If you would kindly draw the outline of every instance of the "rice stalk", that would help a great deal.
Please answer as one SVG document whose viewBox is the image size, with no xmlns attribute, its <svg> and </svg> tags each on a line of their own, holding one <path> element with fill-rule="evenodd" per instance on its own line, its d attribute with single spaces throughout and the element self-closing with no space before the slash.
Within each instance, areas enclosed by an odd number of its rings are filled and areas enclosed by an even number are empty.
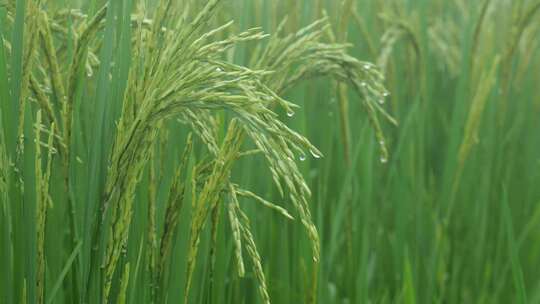
<svg viewBox="0 0 540 304">
<path fill-rule="evenodd" d="M 124 271 L 121 278 L 120 288 L 118 297 L 117 302 L 119 304 L 124 304 L 126 303 L 127 293 L 129 282 L 130 270 L 130 266 L 129 262 L 124 266 Z"/>
<path fill-rule="evenodd" d="M 511 28 L 511 33 L 509 38 L 501 60 L 501 67 L 500 71 L 502 88 L 501 108 L 501 123 L 504 122 L 507 105 L 507 97 L 512 84 L 512 74 L 511 72 L 514 55 L 525 30 L 529 25 L 533 18 L 540 9 L 540 1 L 536 1 L 528 7 L 524 9 L 522 8 L 523 3 L 516 9 L 517 13 L 514 18 Z"/>
<path fill-rule="evenodd" d="M 484 72 L 480 78 L 479 83 L 471 103 L 465 126 L 463 138 L 459 148 L 457 169 L 454 177 L 452 191 L 452 197 L 454 197 L 457 191 L 457 187 L 459 186 L 461 176 L 465 166 L 465 163 L 473 146 L 479 142 L 478 133 L 483 113 L 491 91 L 496 82 L 496 72 L 500 61 L 500 57 L 496 57 L 488 71 Z"/>
<path fill-rule="evenodd" d="M 450 20 L 434 20 L 432 25 L 428 29 L 428 33 L 430 40 L 431 48 L 435 50 L 435 56 L 437 56 L 437 62 L 440 68 L 446 68 L 449 72 L 452 78 L 456 78 L 461 71 L 462 63 L 461 65 L 462 55 L 460 48 L 461 43 L 458 32 L 459 29 L 456 25 L 456 23 Z M 480 37 L 475 39 L 480 43 Z M 480 36 L 480 28 L 478 32 Z"/>
<path fill-rule="evenodd" d="M 208 297 L 211 302 L 212 300 L 212 293 L 214 288 L 215 272 L 215 268 L 217 252 L 217 240 L 219 223 L 221 211 L 221 204 L 217 204 L 211 211 L 210 222 L 211 222 L 210 237 L 210 246 L 208 260 L 209 267 L 208 274 L 208 281 L 209 279 L 208 288 Z"/>
<path fill-rule="evenodd" d="M 255 275 L 257 279 L 259 285 L 258 287 L 259 293 L 262 299 L 263 303 L 270 304 L 270 298 L 268 294 L 268 289 L 266 285 L 266 281 L 262 267 L 261 258 L 258 251 L 252 234 L 251 234 L 248 217 L 239 209 L 240 218 L 244 220 L 244 222 L 241 228 L 246 246 L 247 251 L 252 261 L 253 266 Z"/>
<path fill-rule="evenodd" d="M 350 145 L 351 135 L 349 117 L 350 110 L 349 105 L 348 92 L 346 84 L 341 82 L 334 82 L 337 89 L 336 93 L 339 106 L 341 131 L 341 136 L 343 144 L 345 163 L 347 167 L 351 167 L 351 143 Z M 348 37 L 348 22 L 354 7 L 356 7 L 356 1 L 352 0 L 344 0 L 340 12 L 340 23 L 337 29 L 336 41 L 332 41 L 333 43 L 337 42 L 342 43 L 346 42 Z M 351 196 L 349 195 L 346 202 L 347 210 L 347 214 L 345 228 L 346 239 L 345 246 L 350 264 L 352 262 L 353 252 L 353 204 Z M 316 294 L 316 290 L 312 290 L 312 294 Z M 315 266 L 313 271 L 317 271 Z"/>
<path fill-rule="evenodd" d="M 37 79 L 32 73 L 30 79 L 30 88 L 34 97 L 42 111 L 44 111 L 46 116 L 46 122 L 53 123 L 57 124 L 58 120 L 54 112 L 54 107 L 50 99 L 44 90 L 43 87 Z M 57 140 L 59 147 L 65 147 L 62 142 Z M 57 138 L 61 140 L 61 137 Z"/>
<path fill-rule="evenodd" d="M 107 4 L 97 11 L 94 17 L 86 23 L 82 24 L 80 28 L 77 32 L 78 36 L 75 42 L 75 49 L 73 58 L 68 68 L 66 92 L 66 97 L 62 106 L 63 135 L 65 143 L 69 146 L 71 142 L 73 111 L 73 106 L 81 72 L 84 67 L 87 51 L 91 41 L 98 31 L 100 22 L 105 18 L 107 11 Z M 69 161 L 70 152 L 68 147 L 66 151 L 65 161 Z M 65 166 L 69 166 L 68 162 Z"/>
<path fill-rule="evenodd" d="M 227 80 L 219 83 L 220 74 L 215 65 L 212 69 L 196 67 L 190 62 L 188 67 L 197 68 L 193 72 L 198 75 L 208 75 L 210 81 L 214 77 L 216 94 L 212 96 L 208 90 L 194 91 L 189 92 L 187 88 L 182 87 L 182 81 L 175 85 L 168 86 L 168 79 L 160 83 L 163 87 L 172 88 L 163 93 L 148 97 L 148 103 L 158 102 L 154 105 L 147 104 L 143 101 L 138 114 L 129 131 L 124 131 L 125 117 L 120 119 L 118 134 L 112 161 L 113 165 L 108 180 L 107 202 L 115 202 L 114 210 L 124 209 L 120 217 L 117 210 L 112 217 L 117 219 L 113 224 L 113 237 L 109 239 L 106 280 L 108 286 L 116 265 L 120 244 L 125 243 L 126 234 L 129 223 L 129 214 L 130 206 L 133 200 L 133 191 L 138 180 L 137 173 L 145 164 L 147 157 L 146 150 L 155 137 L 155 133 L 150 126 L 158 120 L 177 113 L 184 107 L 198 107 L 207 108 L 222 107 L 217 104 L 217 98 L 222 99 L 242 116 L 256 124 L 265 123 L 259 118 L 253 116 L 242 107 L 248 100 L 241 95 L 230 95 L 219 91 L 236 85 L 236 81 Z M 238 40 L 252 39 L 260 37 L 258 33 L 252 34 L 248 32 L 220 43 L 214 43 L 202 48 L 201 52 L 211 52 L 208 48 L 214 48 L 218 51 L 222 51 Z M 241 81 L 247 80 L 251 71 L 228 65 L 236 70 L 229 74 Z M 162 75 L 166 75 L 164 70 L 162 74 L 156 74 L 149 83 L 150 88 L 143 92 L 155 92 L 151 87 L 157 84 L 156 80 Z M 175 61 L 171 63 L 157 64 L 160 69 L 168 69 L 176 63 L 181 65 L 183 61 Z M 253 85 L 246 83 L 245 87 L 239 87 L 241 93 Z M 265 107 L 259 107 L 252 110 L 266 112 Z M 176 71 L 192 72 L 179 67 Z M 200 44 L 202 40 L 194 40 L 194 44 Z M 173 50 L 165 48 L 164 53 Z M 184 45 L 174 45 L 174 47 L 184 47 Z M 178 58 L 166 56 L 174 60 Z M 177 98 L 185 100 L 177 102 Z M 222 64 L 224 69 L 226 64 Z"/>
<path fill-rule="evenodd" d="M 393 50 L 394 45 L 399 38 L 406 38 L 412 47 L 416 56 L 417 62 L 417 68 L 420 70 L 421 63 L 423 59 L 423 55 L 421 49 L 418 30 L 419 27 L 411 21 L 417 19 L 410 16 L 401 16 L 393 12 L 386 12 L 380 16 L 382 20 L 386 21 L 391 25 L 387 31 L 388 34 L 383 35 L 384 42 L 379 57 L 378 61 L 386 66 L 389 54 L 387 54 Z M 389 36 L 384 40 L 385 35 Z M 392 37 L 393 34 L 397 37 Z"/>
<path fill-rule="evenodd" d="M 133 70 L 130 79 L 131 94 L 125 96 L 124 109 L 133 108 L 135 97 L 139 100 L 135 116 L 124 112 L 121 117 L 112 159 L 112 167 L 109 174 L 106 198 L 106 209 L 113 203 L 113 221 L 107 248 L 107 263 L 105 275 L 106 287 L 110 285 L 121 247 L 126 242 L 133 191 L 138 180 L 137 174 L 143 167 L 147 160 L 147 147 L 151 147 L 155 137 L 154 124 L 176 114 L 181 116 L 192 115 L 193 119 L 185 119 L 200 127 L 201 134 L 209 133 L 205 137 L 211 148 L 214 144 L 213 136 L 197 123 L 201 115 L 193 116 L 196 112 L 225 108 L 233 112 L 256 144 L 267 146 L 264 150 L 268 157 L 272 158 L 273 166 L 277 167 L 277 158 L 283 163 L 283 155 L 292 156 L 289 145 L 296 150 L 308 149 L 316 153 L 321 153 L 304 138 L 281 123 L 266 106 L 267 100 L 275 100 L 282 106 L 290 110 L 290 103 L 280 98 L 269 88 L 261 82 L 260 78 L 269 73 L 261 70 L 256 71 L 217 60 L 216 55 L 224 52 L 238 42 L 256 40 L 266 37 L 256 29 L 250 30 L 222 41 L 205 44 L 206 39 L 229 26 L 229 23 L 198 38 L 193 34 L 205 23 L 215 8 L 217 1 L 211 1 L 193 21 L 186 26 L 179 22 L 175 27 L 179 33 L 179 38 L 175 40 L 165 39 L 154 59 L 144 59 L 152 64 L 142 74 Z M 217 161 L 214 165 L 213 172 L 198 196 L 198 201 L 191 230 L 186 289 L 186 301 L 191 282 L 191 277 L 197 253 L 199 235 L 206 220 L 206 216 L 217 198 L 217 194 L 224 185 L 223 178 L 212 177 L 219 171 L 216 166 L 224 166 Z M 304 194 L 305 190 L 295 190 L 292 195 L 303 215 L 304 223 L 309 223 L 309 212 Z M 299 173 L 295 173 L 296 183 L 301 183 L 303 188 L 307 188 Z M 310 224 L 310 238 L 317 240 L 316 229 Z M 230 155 L 229 166 L 237 157 L 236 152 Z M 282 167 L 281 175 L 287 175 L 288 169 Z M 151 75 L 138 79 L 133 75 Z M 314 247 L 315 256 L 318 256 L 318 245 Z M 170 35 L 159 30 L 159 35 Z M 105 291 L 105 298 L 107 298 L 109 286 Z M 289 180 L 289 186 L 297 187 Z M 273 156 L 268 154 L 277 149 Z M 204 83 L 204 88 L 199 85 Z"/>
<path fill-rule="evenodd" d="M 245 268 L 243 260 L 242 249 L 242 232 L 240 226 L 240 221 L 237 212 L 237 205 L 236 191 L 230 183 L 229 188 L 229 194 L 231 197 L 228 204 L 228 212 L 233 238 L 236 266 L 237 272 L 239 277 L 244 277 L 245 273 Z"/>
<path fill-rule="evenodd" d="M 261 258 L 256 247 L 256 245 L 250 230 L 250 226 L 249 219 L 241 209 L 236 195 L 237 191 L 233 185 L 229 185 L 230 197 L 229 207 L 236 218 L 236 222 L 235 225 L 238 225 L 238 229 L 240 230 L 242 238 L 246 243 L 246 249 L 253 265 L 253 269 L 258 282 L 258 290 L 263 303 L 268 304 L 270 303 L 270 299 L 266 282 L 266 280 L 261 263 Z M 242 259 L 237 257 L 237 261 L 239 268 L 242 264 L 241 269 L 243 274 L 243 264 Z M 239 239 L 234 242 L 240 243 Z M 241 252 L 238 253 L 241 257 Z"/>
<path fill-rule="evenodd" d="M 260 197 L 254 193 L 246 190 L 240 189 L 238 185 L 233 185 L 234 188 L 237 196 L 246 197 L 246 198 L 250 198 L 260 203 L 264 206 L 277 212 L 286 218 L 290 220 L 294 220 L 294 217 L 291 215 L 289 213 L 286 209 L 274 203 L 268 201 Z"/>
<path fill-rule="evenodd" d="M 158 245 L 157 241 L 156 222 L 157 186 L 155 160 L 155 148 L 150 150 L 149 155 L 149 167 L 148 208 L 148 221 L 146 263 L 148 269 L 146 269 L 150 280 L 150 303 L 154 303 L 156 296 L 156 292 L 158 280 L 157 259 L 157 253 Z"/>
<path fill-rule="evenodd" d="M 50 76 L 52 90 L 54 95 L 57 102 L 61 104 L 66 104 L 66 94 L 63 82 L 63 78 L 60 71 L 60 67 L 59 62 L 57 56 L 57 52 L 54 43 L 53 38 L 50 27 L 51 23 L 48 16 L 46 12 L 42 10 L 41 13 L 40 26 L 40 30 L 39 32 L 41 45 L 48 68 Z"/>
<path fill-rule="evenodd" d="M 57 125 L 59 125 L 59 121 L 55 112 L 55 105 L 51 101 L 47 92 L 48 87 L 40 82 L 34 71 L 29 73 L 29 89 L 36 102 L 37 102 L 41 110 L 45 112 L 46 118 L 48 122 L 53 122 Z M 61 135 L 57 134 L 55 138 L 56 145 L 60 148 L 60 152 L 66 148 L 65 144 L 63 143 Z M 3 43 L 6 51 L 8 55 L 11 55 L 12 49 L 11 44 L 6 40 L 4 40 Z M 39 61 L 37 61 L 38 68 L 42 68 Z"/>
<path fill-rule="evenodd" d="M 302 29 L 295 34 L 291 34 L 284 37 L 279 36 L 284 27 L 285 20 L 278 27 L 276 35 L 271 38 L 266 48 L 252 59 L 255 68 L 275 71 L 262 79 L 268 87 L 279 93 L 283 92 L 298 83 L 307 79 L 329 75 L 343 81 L 351 83 L 359 95 L 365 98 L 364 104 L 371 122 L 375 129 L 377 138 L 381 148 L 381 161 L 386 162 L 388 157 L 384 137 L 375 110 L 375 108 L 391 121 L 396 122 L 378 105 L 388 94 L 381 82 L 385 79 L 372 64 L 358 61 L 344 53 L 345 45 L 332 45 L 322 44 L 317 41 L 328 28 L 326 20 L 322 19 Z M 311 192 L 300 175 L 293 161 L 294 155 L 288 154 L 287 160 L 280 160 L 276 153 L 271 153 L 280 142 L 266 147 L 263 140 L 256 141 L 257 147 L 265 156 L 269 164 L 273 179 L 282 194 L 283 188 L 280 181 L 283 180 L 290 192 L 290 198 L 300 215 L 300 219 L 305 227 L 312 244 L 313 259 L 316 263 L 319 258 L 319 239 L 317 231 L 312 221 L 307 200 Z M 239 238 L 235 237 L 235 249 L 239 275 L 243 273 L 243 263 L 241 257 L 240 243 Z M 238 229 L 237 218 L 234 212 L 229 212 L 233 232 Z M 310 149 L 310 153 L 316 158 L 322 157 L 322 153 L 317 150 Z M 295 115 L 290 107 L 285 106 L 288 116 Z M 283 104 L 281 98 L 274 96 L 276 104 Z M 377 96 L 376 108 L 370 105 Z M 301 156 L 305 155 L 302 149 L 296 148 Z M 257 138 L 259 134 L 251 134 L 252 138 Z M 274 154 L 278 161 L 268 155 Z"/>
<path fill-rule="evenodd" d="M 377 117 L 377 112 L 393 124 L 398 124 L 381 106 L 389 95 L 383 84 L 385 78 L 372 63 L 360 61 L 346 53 L 347 44 L 328 44 L 319 42 L 325 32 L 332 36 L 327 20 L 321 19 L 295 33 L 280 37 L 283 29 L 283 23 L 278 29 L 276 34 L 270 40 L 266 48 L 258 58 L 255 68 L 263 68 L 275 72 L 265 77 L 264 81 L 271 88 L 280 94 L 295 86 L 300 82 L 320 77 L 329 76 L 352 86 L 361 99 L 370 120 L 380 146 L 382 162 L 386 162 L 388 158 L 384 136 Z M 289 117 L 295 112 L 288 112 Z"/>
<path fill-rule="evenodd" d="M 43 303 L 44 301 L 45 262 L 44 245 L 45 227 L 47 203 L 43 201 L 43 195 L 42 191 L 45 189 L 42 184 L 42 176 L 43 176 L 41 168 L 42 164 L 41 148 L 42 142 L 41 144 L 40 132 L 38 128 L 35 139 L 36 143 L 36 152 L 35 163 L 37 179 L 36 185 L 37 199 L 36 206 L 37 210 L 36 215 L 37 250 L 37 271 L 36 277 L 37 303 Z M 41 124 L 41 112 L 37 112 L 36 122 L 38 126 Z"/>
<path fill-rule="evenodd" d="M 165 291 L 167 286 L 165 283 L 168 279 L 169 270 L 171 266 L 170 260 L 173 252 L 173 241 L 177 232 L 177 227 L 179 223 L 179 217 L 183 204 L 185 193 L 185 178 L 189 159 L 193 146 L 192 135 L 190 134 L 187 139 L 185 148 L 180 160 L 180 163 L 175 171 L 174 177 L 168 198 L 163 227 L 163 231 L 159 243 L 160 244 L 157 277 L 158 286 L 161 286 L 161 290 L 158 291 L 159 299 L 155 302 L 159 302 Z"/>
<path fill-rule="evenodd" d="M 405 34 L 403 30 L 395 26 L 391 26 L 393 27 L 389 27 L 381 38 L 381 49 L 377 60 L 377 64 L 381 69 L 382 71 L 386 71 L 388 68 L 388 62 L 396 44 Z"/>
<path fill-rule="evenodd" d="M 337 97 L 339 106 L 341 121 L 341 135 L 344 146 L 344 156 L 347 165 L 350 165 L 350 143 L 351 135 L 349 119 L 349 102 L 347 94 L 347 88 L 345 84 L 341 83 L 336 83 L 337 89 Z M 348 22 L 353 8 L 356 4 L 354 0 L 344 0 L 340 12 L 340 23 L 337 29 L 337 41 L 330 41 L 334 43 L 336 42 L 343 43 L 347 41 L 348 27 Z"/>
<path fill-rule="evenodd" d="M 19 160 L 24 153 L 24 146 L 23 142 L 24 138 L 23 130 L 24 126 L 24 115 L 26 107 L 29 90 L 30 77 L 32 69 L 33 69 L 37 36 L 36 34 L 38 25 L 38 18 L 39 14 L 38 12 L 41 1 L 27 2 L 25 12 L 25 25 L 23 30 L 24 32 L 22 68 L 19 101 L 19 109 L 18 130 L 17 134 L 18 140 L 18 148 L 17 159 Z M 21 187 L 25 187 L 22 184 Z"/>
<path fill-rule="evenodd" d="M 470 56 L 470 58 L 471 62 L 475 58 L 479 43 L 480 35 L 482 28 L 483 22 L 485 18 L 488 11 L 489 5 L 491 4 L 491 0 L 484 0 L 484 1 L 481 8 L 480 15 L 476 24 L 473 36 L 472 48 Z M 469 63 L 472 64 L 472 62 Z"/>
<path fill-rule="evenodd" d="M 238 127 L 236 122 L 232 121 L 229 127 L 229 131 L 225 139 L 219 155 L 213 166 L 212 171 L 209 177 L 205 182 L 202 190 L 196 199 L 195 208 L 193 212 L 192 221 L 190 229 L 186 273 L 186 282 L 184 290 L 184 303 L 188 304 L 189 294 L 193 273 L 197 257 L 201 233 L 210 211 L 214 209 L 219 202 L 220 194 L 221 190 L 226 186 L 226 182 L 232 165 L 240 148 L 239 142 L 244 132 L 230 132 Z"/>
<path fill-rule="evenodd" d="M 37 303 L 44 303 L 45 295 L 45 238 L 47 215 L 47 209 L 52 207 L 52 200 L 49 193 L 49 187 L 53 157 L 53 153 L 56 153 L 56 149 L 53 147 L 53 143 L 55 132 L 55 127 L 54 123 L 51 125 L 48 138 L 46 143 L 41 141 L 41 137 L 42 129 L 41 130 L 42 116 L 41 111 L 37 111 L 35 144 L 36 150 L 35 161 L 36 183 L 36 196 L 37 200 L 36 205 L 37 210 L 36 215 L 37 251 L 37 274 L 36 278 L 37 298 Z M 43 163 L 42 146 L 47 149 L 45 170 L 42 169 Z"/>
</svg>

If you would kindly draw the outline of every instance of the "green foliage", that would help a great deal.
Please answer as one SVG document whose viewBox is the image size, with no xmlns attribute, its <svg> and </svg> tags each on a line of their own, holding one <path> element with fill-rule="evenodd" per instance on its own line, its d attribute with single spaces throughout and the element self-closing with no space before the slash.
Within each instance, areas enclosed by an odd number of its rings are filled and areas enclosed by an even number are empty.
<svg viewBox="0 0 540 304">
<path fill-rule="evenodd" d="M 390 303 L 540 303 L 540 273 L 536 270 L 540 253 L 540 189 L 540 150 L 537 85 L 540 81 L 540 1 L 448 1 L 354 0 L 274 1 L 266 0 L 150 1 L 0 0 L 0 249 L 0 298 L 7 303 Z"/>
</svg>

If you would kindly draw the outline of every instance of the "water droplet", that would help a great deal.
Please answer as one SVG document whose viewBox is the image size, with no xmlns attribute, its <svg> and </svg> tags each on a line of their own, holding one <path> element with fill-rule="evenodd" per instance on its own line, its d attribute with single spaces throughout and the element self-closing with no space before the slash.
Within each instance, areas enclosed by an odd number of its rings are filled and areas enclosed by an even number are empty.
<svg viewBox="0 0 540 304">
<path fill-rule="evenodd" d="M 385 145 L 385 141 L 384 140 L 380 140 L 379 142 L 380 146 L 384 146 Z"/>
<path fill-rule="evenodd" d="M 305 161 L 306 160 L 306 156 L 303 154 L 302 153 L 299 157 L 300 162 L 301 161 Z"/>
<path fill-rule="evenodd" d="M 361 82 L 361 86 L 364 87 L 368 86 L 367 85 L 367 83 L 365 82 Z"/>
<path fill-rule="evenodd" d="M 310 150 L 310 152 L 314 158 L 318 159 L 322 157 L 321 156 L 318 152 L 314 150 Z"/>
<path fill-rule="evenodd" d="M 384 164 L 385 163 L 389 162 L 388 161 L 387 157 L 383 155 L 383 156 L 380 157 L 380 162 Z"/>
<path fill-rule="evenodd" d="M 383 95 L 383 97 L 386 97 L 390 96 L 390 93 L 386 92 L 384 92 Z"/>
<path fill-rule="evenodd" d="M 371 65 L 367 64 L 366 63 L 363 67 L 365 68 L 363 69 L 369 70 L 371 67 Z"/>
<path fill-rule="evenodd" d="M 218 67 L 214 70 L 217 72 L 222 72 L 223 70 L 219 67 Z"/>
<path fill-rule="evenodd" d="M 288 118 L 289 117 L 293 117 L 295 114 L 295 112 L 291 110 L 288 110 L 287 113 Z"/>
</svg>

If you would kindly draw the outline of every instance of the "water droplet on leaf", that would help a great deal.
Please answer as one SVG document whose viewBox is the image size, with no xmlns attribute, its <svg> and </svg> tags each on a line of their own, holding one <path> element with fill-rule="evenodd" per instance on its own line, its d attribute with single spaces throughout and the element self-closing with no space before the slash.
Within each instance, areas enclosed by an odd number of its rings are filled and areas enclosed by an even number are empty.
<svg viewBox="0 0 540 304">
<path fill-rule="evenodd" d="M 302 153 L 299 157 L 300 162 L 301 161 L 305 161 L 306 160 L 306 156 L 303 154 Z"/>
<path fill-rule="evenodd" d="M 287 112 L 287 116 L 289 117 L 293 117 L 295 114 L 295 112 L 290 110 L 288 111 Z"/>
</svg>

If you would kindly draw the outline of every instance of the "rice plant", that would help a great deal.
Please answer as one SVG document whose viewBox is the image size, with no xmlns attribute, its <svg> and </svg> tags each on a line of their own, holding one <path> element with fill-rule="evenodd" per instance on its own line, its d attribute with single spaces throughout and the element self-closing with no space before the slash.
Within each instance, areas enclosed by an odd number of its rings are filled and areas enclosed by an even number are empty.
<svg viewBox="0 0 540 304">
<path fill-rule="evenodd" d="M 540 2 L 536 0 L 500 1 L 400 1 L 361 0 L 329 1 L 208 0 L 150 1 L 0 0 L 0 231 L 1 253 L 0 299 L 6 303 L 530 303 L 540 303 L 540 274 L 536 268 L 539 255 L 540 193 L 535 186 L 539 182 L 538 102 Z"/>
</svg>

